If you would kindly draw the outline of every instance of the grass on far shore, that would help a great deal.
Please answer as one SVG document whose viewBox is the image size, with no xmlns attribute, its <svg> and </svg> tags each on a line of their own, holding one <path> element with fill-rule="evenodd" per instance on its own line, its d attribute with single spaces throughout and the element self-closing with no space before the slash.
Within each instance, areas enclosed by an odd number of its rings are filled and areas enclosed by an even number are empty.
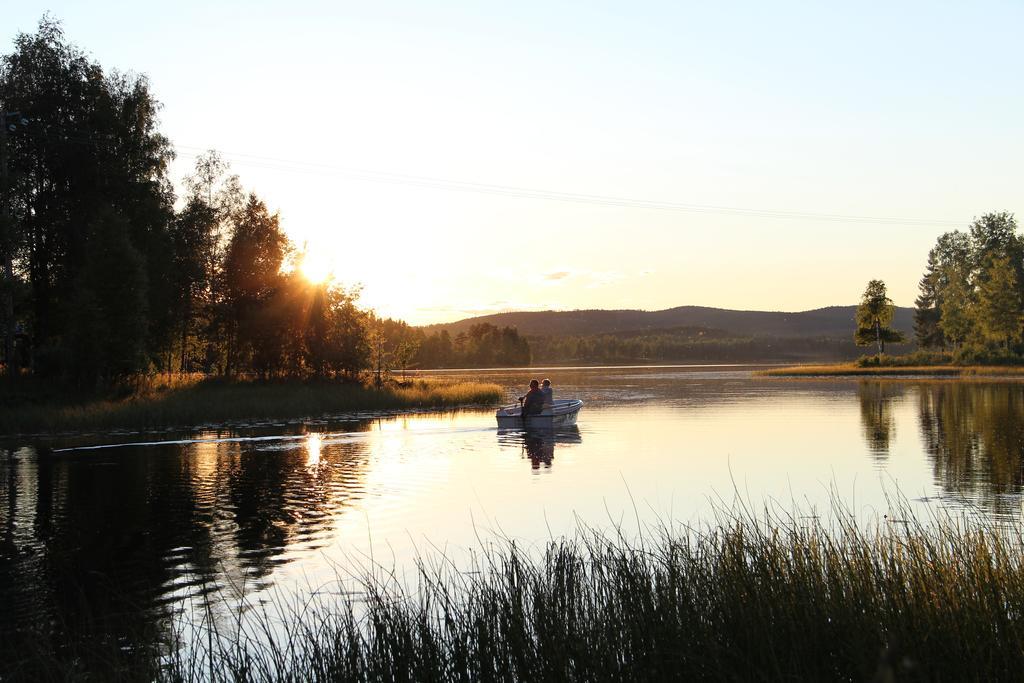
<svg viewBox="0 0 1024 683">
<path fill-rule="evenodd" d="M 442 559 L 422 562 L 411 586 L 382 569 L 361 580 L 356 590 L 319 601 L 249 606 L 226 632 L 214 616 L 137 648 L 111 647 L 106 659 L 86 647 L 71 647 L 70 658 L 56 659 L 39 637 L 1 662 L 37 679 L 70 680 L 85 666 L 98 679 L 190 681 L 781 681 L 1006 680 L 1024 671 L 1024 540 L 1019 526 L 976 528 L 957 518 L 918 523 L 904 506 L 865 528 L 847 514 L 825 523 L 818 515 L 729 513 L 706 526 L 648 532 L 634 542 L 620 532 L 607 535 L 582 529 L 576 537 L 550 540 L 540 556 L 525 552 L 511 541 L 483 547 L 474 565 L 463 570 Z"/>
<path fill-rule="evenodd" d="M 257 381 L 188 377 L 158 377 L 143 380 L 124 397 L 112 398 L 66 397 L 54 392 L 53 387 L 0 385 L 0 392 L 9 392 L 0 411 L 0 434 L 50 433 L 117 428 L 147 429 L 165 427 L 189 427 L 227 421 L 300 418 L 356 411 L 454 407 L 473 404 L 497 404 L 503 396 L 501 388 L 493 384 L 447 381 L 443 379 L 412 379 L 406 382 L 391 382 L 381 388 L 362 383 L 325 380 L 291 380 Z"/>
<path fill-rule="evenodd" d="M 755 376 L 801 378 L 858 376 L 875 377 L 898 376 L 903 377 L 908 376 L 962 378 L 1024 378 L 1024 366 L 965 366 L 945 365 L 923 366 L 861 366 L 855 363 L 838 363 L 823 365 L 806 365 L 760 370 L 755 372 Z"/>
<path fill-rule="evenodd" d="M 862 356 L 857 361 L 829 364 L 809 364 L 755 371 L 754 376 L 792 378 L 858 377 L 900 377 L 992 379 L 1024 379 L 1024 358 L 1008 351 L 986 348 L 964 347 L 955 352 L 918 350 L 907 354 L 890 355 L 884 354 Z"/>
</svg>

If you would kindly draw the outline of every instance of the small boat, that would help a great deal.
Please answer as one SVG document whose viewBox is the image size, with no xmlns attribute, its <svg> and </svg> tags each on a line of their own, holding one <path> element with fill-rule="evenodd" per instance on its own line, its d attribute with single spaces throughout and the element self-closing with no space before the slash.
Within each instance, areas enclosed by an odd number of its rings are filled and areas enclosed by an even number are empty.
<svg viewBox="0 0 1024 683">
<path fill-rule="evenodd" d="M 575 425 L 579 412 L 583 405 L 583 401 L 579 399 L 561 399 L 552 401 L 552 406 L 537 414 L 528 416 L 524 419 L 521 413 L 522 408 L 518 405 L 507 406 L 497 409 L 496 416 L 499 428 L 522 428 L 547 427 L 556 428 Z"/>
</svg>

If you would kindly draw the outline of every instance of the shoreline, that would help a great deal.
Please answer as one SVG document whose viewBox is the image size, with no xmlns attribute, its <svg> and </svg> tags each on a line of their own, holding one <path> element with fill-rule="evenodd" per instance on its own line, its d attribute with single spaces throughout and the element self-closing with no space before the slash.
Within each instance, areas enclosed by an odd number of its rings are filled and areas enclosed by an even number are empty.
<svg viewBox="0 0 1024 683">
<path fill-rule="evenodd" d="M 847 377 L 890 378 L 916 378 L 990 380 L 1002 379 L 1009 380 L 1024 380 L 1024 366 L 966 366 L 944 365 L 873 366 L 861 367 L 849 362 L 829 365 L 800 365 L 754 371 L 753 376 L 758 377 L 790 379 L 840 378 Z"/>
<path fill-rule="evenodd" d="M 206 379 L 164 384 L 159 381 L 123 398 L 83 397 L 73 400 L 56 398 L 46 390 L 27 388 L 22 405 L 0 409 L 0 436 L 38 438 L 92 430 L 135 429 L 194 429 L 217 423 L 245 420 L 283 420 L 320 417 L 347 412 L 458 408 L 479 405 L 497 405 L 505 394 L 498 384 L 418 378 L 377 388 L 362 383 L 325 380 L 287 380 L 269 381 Z"/>
</svg>

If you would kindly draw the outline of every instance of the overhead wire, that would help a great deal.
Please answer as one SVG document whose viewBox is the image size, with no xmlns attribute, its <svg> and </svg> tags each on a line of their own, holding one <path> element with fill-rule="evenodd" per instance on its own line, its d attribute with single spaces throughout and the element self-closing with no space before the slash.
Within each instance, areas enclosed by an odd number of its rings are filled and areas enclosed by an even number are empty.
<svg viewBox="0 0 1024 683">
<path fill-rule="evenodd" d="M 266 169 L 318 174 L 325 173 L 373 182 L 505 196 L 630 208 L 695 213 L 734 215 L 752 217 L 918 226 L 962 226 L 964 221 L 936 219 L 851 215 L 693 204 L 595 194 L 580 193 L 516 186 L 492 184 L 362 169 L 355 169 L 319 162 L 299 161 L 232 152 L 218 152 L 225 158 L 240 165 Z M 203 152 L 185 152 L 180 155 L 197 159 Z M 178 144 L 178 149 L 203 149 Z"/>
<path fill-rule="evenodd" d="M 571 192 L 509 185 L 494 184 L 364 169 L 348 168 L 329 163 L 296 160 L 234 152 L 217 152 L 231 163 L 255 168 L 320 175 L 330 175 L 377 183 L 520 198 L 596 205 L 601 206 L 702 214 L 729 215 L 755 218 L 818 221 L 915 227 L 940 226 L 962 226 L 966 222 L 940 219 L 859 215 L 694 204 L 597 194 Z M 23 132 L 36 137 L 95 146 L 109 144 L 111 140 L 51 133 L 53 132 L 36 130 Z M 179 144 L 174 146 L 176 156 L 195 159 L 208 152 L 208 148 Z"/>
</svg>

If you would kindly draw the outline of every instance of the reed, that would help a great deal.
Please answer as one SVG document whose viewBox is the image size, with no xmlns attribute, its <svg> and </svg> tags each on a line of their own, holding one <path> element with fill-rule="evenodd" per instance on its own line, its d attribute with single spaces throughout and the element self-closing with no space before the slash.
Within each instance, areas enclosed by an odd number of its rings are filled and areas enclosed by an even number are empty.
<svg viewBox="0 0 1024 683">
<path fill-rule="evenodd" d="M 978 526 L 947 518 L 925 524 L 915 522 L 904 509 L 865 529 L 844 513 L 825 523 L 817 516 L 732 514 L 702 528 L 646 531 L 636 539 L 584 530 L 572 538 L 551 541 L 537 556 L 508 541 L 484 548 L 475 565 L 462 572 L 446 561 L 422 562 L 412 587 L 380 571 L 363 580 L 359 599 L 322 600 L 269 612 L 254 607 L 229 637 L 217 632 L 216 620 L 201 621 L 191 633 L 176 632 L 159 664 L 140 663 L 143 676 L 168 681 L 369 681 L 898 680 L 991 680 L 1017 676 L 1024 664 L 1024 560 L 1020 527 Z"/>
<path fill-rule="evenodd" d="M 472 382 L 453 382 L 436 379 L 419 379 L 378 388 L 360 383 L 324 381 L 258 381 L 202 379 L 169 379 L 152 378 L 138 385 L 122 398 L 59 400 L 51 398 L 38 402 L 27 399 L 7 406 L 0 414 L 0 434 L 52 433 L 117 428 L 148 429 L 166 427 L 193 427 L 235 420 L 257 420 L 313 417 L 346 412 L 459 406 L 474 404 L 494 405 L 504 395 L 497 385 Z"/>
</svg>

